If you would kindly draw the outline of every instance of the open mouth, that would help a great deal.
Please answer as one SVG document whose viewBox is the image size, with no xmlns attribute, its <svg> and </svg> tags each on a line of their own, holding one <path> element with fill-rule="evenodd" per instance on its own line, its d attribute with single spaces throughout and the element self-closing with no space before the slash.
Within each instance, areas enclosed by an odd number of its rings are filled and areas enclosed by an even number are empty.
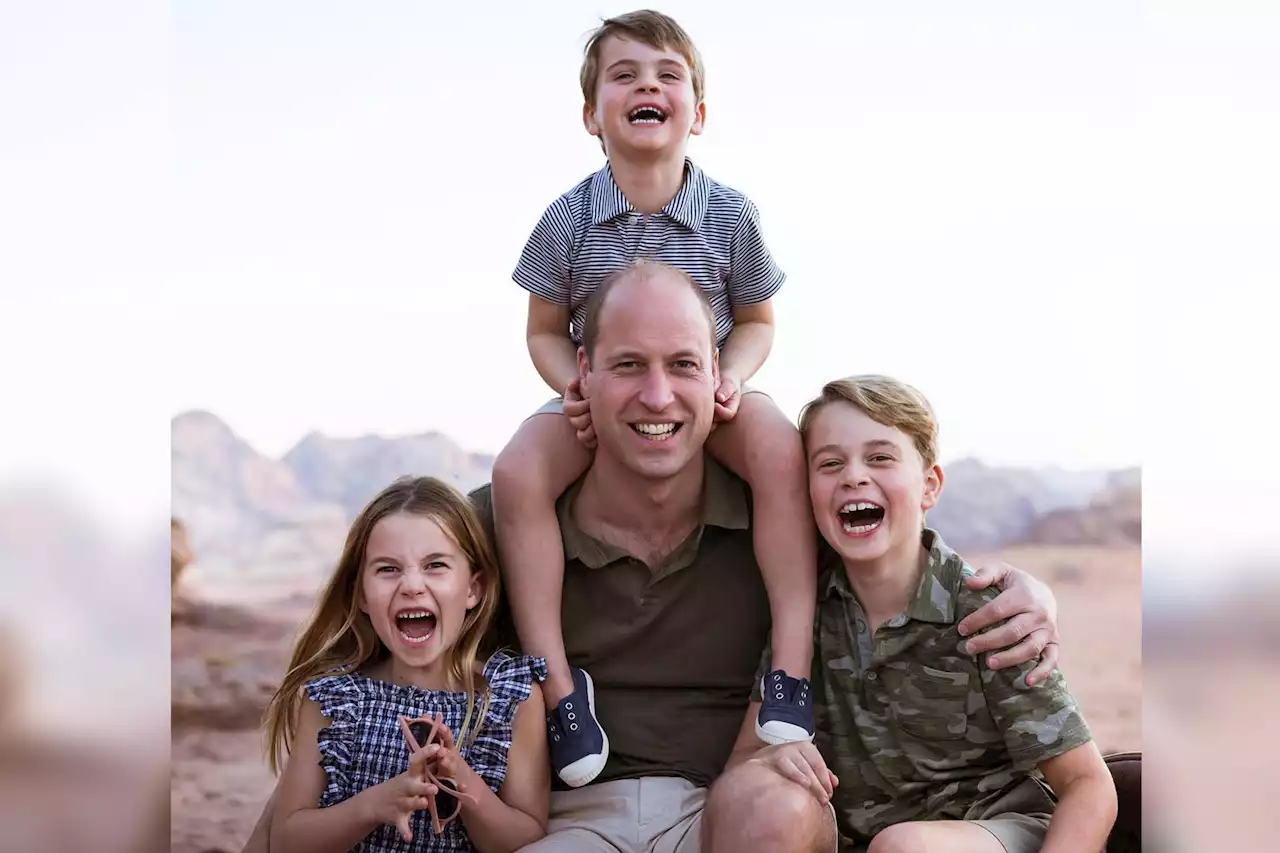
<svg viewBox="0 0 1280 853">
<path fill-rule="evenodd" d="M 639 106 L 631 112 L 628 117 L 628 121 L 633 125 L 659 125 L 665 122 L 667 116 L 660 108 L 651 105 Z"/>
<path fill-rule="evenodd" d="M 838 512 L 844 531 L 852 535 L 868 535 L 881 525 L 885 515 L 884 508 L 874 503 L 865 501 L 856 501 L 844 504 Z"/>
<path fill-rule="evenodd" d="M 419 608 L 401 611 L 395 615 L 396 626 L 402 638 L 407 642 L 413 644 L 422 644 L 427 642 L 434 633 L 437 623 L 437 616 L 428 610 Z"/>
<path fill-rule="evenodd" d="M 631 428 L 644 439 L 652 441 L 664 441 L 669 439 L 681 429 L 682 424 L 669 422 L 667 423 L 632 423 Z"/>
</svg>

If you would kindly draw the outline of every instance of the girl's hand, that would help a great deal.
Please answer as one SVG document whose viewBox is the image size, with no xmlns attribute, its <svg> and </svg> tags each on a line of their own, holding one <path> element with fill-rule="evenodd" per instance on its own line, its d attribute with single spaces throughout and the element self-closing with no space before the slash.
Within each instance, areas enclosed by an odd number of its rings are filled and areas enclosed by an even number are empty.
<svg viewBox="0 0 1280 853">
<path fill-rule="evenodd" d="M 425 781 L 425 772 L 431 757 L 424 750 L 411 755 L 408 771 L 392 779 L 365 790 L 359 796 L 364 798 L 366 814 L 379 825 L 386 824 L 398 827 L 403 840 L 410 843 L 413 839 L 409 818 L 414 812 L 428 807 L 428 799 L 437 793 L 437 786 Z"/>
<path fill-rule="evenodd" d="M 451 731 L 445 726 L 441 726 L 439 730 L 440 742 L 431 744 L 423 752 L 429 756 L 434 774 L 440 779 L 451 779 L 455 781 L 459 790 L 465 793 L 475 790 L 475 786 L 486 787 L 486 783 L 467 763 L 456 748 Z M 469 802 L 475 804 L 475 797 L 460 797 L 464 805 Z"/>
</svg>

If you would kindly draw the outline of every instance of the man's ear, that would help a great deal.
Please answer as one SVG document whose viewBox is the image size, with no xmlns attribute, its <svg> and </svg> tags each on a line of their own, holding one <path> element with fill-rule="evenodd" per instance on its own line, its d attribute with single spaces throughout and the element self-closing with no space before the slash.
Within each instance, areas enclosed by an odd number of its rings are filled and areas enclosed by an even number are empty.
<svg viewBox="0 0 1280 853">
<path fill-rule="evenodd" d="M 944 474 L 941 466 L 936 463 L 925 471 L 925 485 L 922 500 L 922 509 L 927 511 L 935 506 L 942 492 L 944 479 Z"/>
<path fill-rule="evenodd" d="M 589 397 L 589 379 L 591 371 L 590 361 L 585 349 L 583 346 L 579 346 L 577 352 L 580 386 L 580 392 L 584 400 Z"/>
<path fill-rule="evenodd" d="M 719 364 L 719 347 L 713 347 L 713 356 L 711 365 L 713 382 L 718 387 L 720 379 Z"/>
</svg>

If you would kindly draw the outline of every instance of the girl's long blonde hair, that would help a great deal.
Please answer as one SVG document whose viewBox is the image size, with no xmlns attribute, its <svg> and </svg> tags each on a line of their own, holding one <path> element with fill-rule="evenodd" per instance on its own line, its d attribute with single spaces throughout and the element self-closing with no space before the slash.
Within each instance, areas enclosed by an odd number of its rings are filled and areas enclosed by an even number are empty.
<svg viewBox="0 0 1280 853">
<path fill-rule="evenodd" d="M 283 755 L 291 751 L 305 683 L 334 671 L 353 672 L 387 659 L 390 653 L 380 640 L 361 606 L 360 573 L 371 532 L 380 519 L 401 512 L 432 518 L 454 541 L 481 582 L 480 602 L 467 613 L 459 637 L 448 653 L 448 671 L 453 682 L 462 685 L 468 697 L 467 710 L 457 742 L 462 747 L 475 711 L 474 670 L 480 653 L 491 652 L 488 633 L 500 598 L 500 578 L 494 552 L 470 502 L 450 485 L 431 477 L 403 477 L 384 489 L 362 510 L 351 526 L 340 558 L 295 646 L 285 677 L 266 710 L 268 764 L 274 774 L 279 774 Z M 487 697 L 475 719 L 482 721 L 487 704 Z"/>
</svg>

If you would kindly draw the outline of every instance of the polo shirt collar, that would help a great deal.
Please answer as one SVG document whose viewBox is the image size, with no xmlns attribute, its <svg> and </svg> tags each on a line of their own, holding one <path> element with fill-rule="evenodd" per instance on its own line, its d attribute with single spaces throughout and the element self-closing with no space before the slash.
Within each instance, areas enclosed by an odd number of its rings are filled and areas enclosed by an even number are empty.
<svg viewBox="0 0 1280 853">
<path fill-rule="evenodd" d="M 921 543 L 928 553 L 924 571 L 904 614 L 907 618 L 931 623 L 950 624 L 955 620 L 958 584 L 968 570 L 961 557 L 947 545 L 936 531 L 926 528 L 922 533 Z M 848 600 L 855 600 L 844 566 L 837 553 L 824 540 L 819 543 L 820 562 L 822 566 L 818 587 L 820 599 L 825 600 L 836 594 Z"/>
<path fill-rule="evenodd" d="M 678 193 L 662 208 L 662 213 L 693 231 L 699 231 L 709 203 L 710 179 L 686 156 L 684 170 L 684 179 Z M 599 225 L 634 209 L 614 181 L 610 164 L 606 165 L 593 176 L 591 212 L 593 225 Z"/>
<path fill-rule="evenodd" d="M 664 574 L 684 567 L 693 561 L 703 529 L 708 526 L 729 530 L 747 530 L 750 525 L 750 514 L 745 486 L 710 456 L 704 454 L 703 500 L 701 521 L 690 540 L 683 544 L 673 553 L 664 569 Z M 580 528 L 573 516 L 572 508 L 586 479 L 585 473 L 557 501 L 556 510 L 563 540 L 566 560 L 576 559 L 589 568 L 596 569 L 633 556 L 612 544 L 593 538 Z"/>
</svg>

